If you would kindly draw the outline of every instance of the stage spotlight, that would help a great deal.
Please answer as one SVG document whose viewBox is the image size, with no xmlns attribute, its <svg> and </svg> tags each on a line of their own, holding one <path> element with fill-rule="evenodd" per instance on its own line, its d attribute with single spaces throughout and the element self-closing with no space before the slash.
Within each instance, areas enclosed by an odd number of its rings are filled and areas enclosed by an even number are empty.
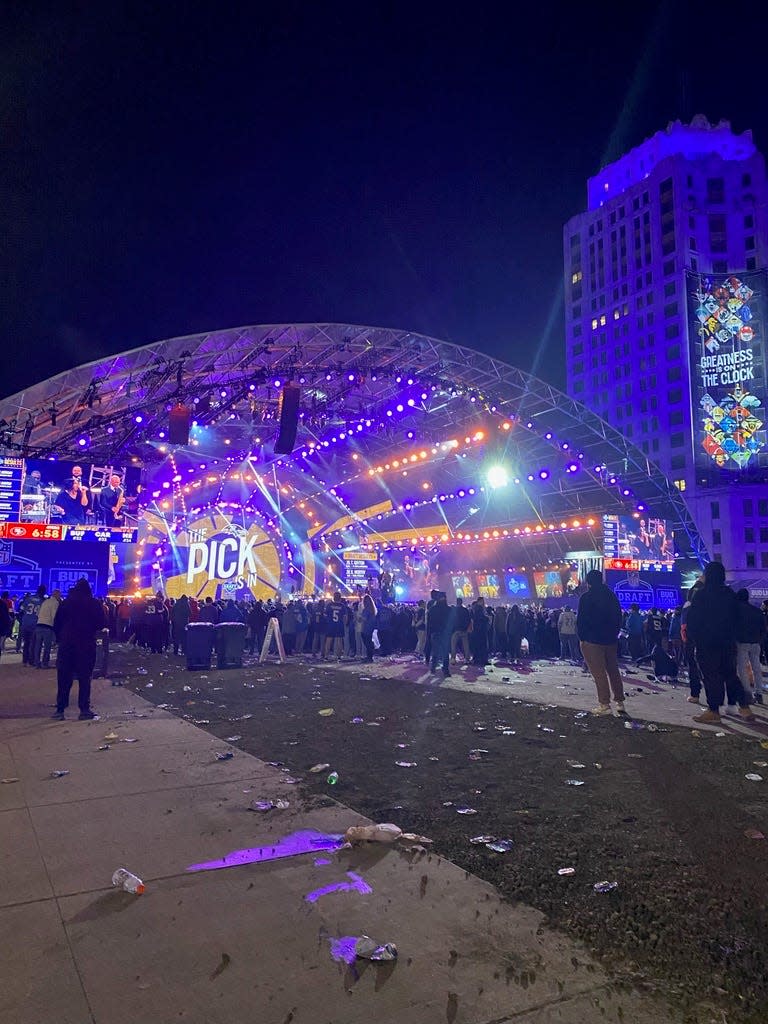
<svg viewBox="0 0 768 1024">
<path fill-rule="evenodd" d="M 501 488 L 507 485 L 509 481 L 509 476 L 505 467 L 500 465 L 490 466 L 487 472 L 486 477 L 488 485 L 493 489 Z"/>
</svg>

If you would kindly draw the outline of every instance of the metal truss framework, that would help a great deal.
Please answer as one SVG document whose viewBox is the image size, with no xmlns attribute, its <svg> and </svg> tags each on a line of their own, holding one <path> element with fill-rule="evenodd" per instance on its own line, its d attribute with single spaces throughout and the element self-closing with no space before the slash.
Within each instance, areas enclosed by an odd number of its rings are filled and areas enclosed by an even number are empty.
<svg viewBox="0 0 768 1024">
<path fill-rule="evenodd" d="M 252 448 L 256 430 L 263 446 L 277 431 L 274 415 L 278 392 L 275 381 L 302 383 L 303 413 L 296 449 L 345 424 L 376 416 L 400 394 L 409 378 L 429 389 L 429 399 L 412 412 L 420 436 L 445 437 L 481 416 L 514 418 L 516 456 L 524 463 L 543 449 L 563 454 L 563 441 L 585 457 L 578 487 L 555 480 L 537 492 L 538 513 L 546 517 L 577 508 L 595 508 L 600 491 L 604 504 L 616 508 L 616 486 L 631 490 L 635 498 L 668 517 L 688 540 L 688 552 L 702 562 L 708 554 L 681 494 L 639 448 L 585 407 L 547 383 L 512 366 L 467 347 L 400 330 L 335 324 L 250 326 L 161 341 L 76 367 L 0 401 L 0 436 L 5 451 L 43 457 L 86 458 L 77 438 L 88 434 L 88 457 L 106 462 L 123 460 L 130 451 L 147 463 L 156 449 L 147 441 L 167 426 L 168 410 L 174 403 L 193 403 L 200 424 L 226 422 L 243 433 L 242 449 Z M 360 438 L 371 461 L 390 443 L 385 429 Z M 274 471 L 299 477 L 296 457 L 262 457 Z M 328 463 L 313 476 L 302 475 L 301 490 L 332 486 Z M 509 354 L 514 355 L 515 340 L 509 339 Z"/>
</svg>

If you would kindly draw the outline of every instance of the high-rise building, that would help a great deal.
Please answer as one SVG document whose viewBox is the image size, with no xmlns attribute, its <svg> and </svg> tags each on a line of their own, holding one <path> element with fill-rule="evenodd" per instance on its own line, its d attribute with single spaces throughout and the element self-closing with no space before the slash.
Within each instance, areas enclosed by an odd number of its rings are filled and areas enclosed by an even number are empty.
<svg viewBox="0 0 768 1024">
<path fill-rule="evenodd" d="M 587 210 L 574 216 L 564 227 L 565 317 L 568 391 L 633 441 L 684 494 L 712 557 L 723 560 L 734 583 L 753 583 L 755 597 L 768 597 L 768 442 L 766 438 L 768 297 L 768 187 L 765 164 L 748 131 L 736 135 L 726 121 L 713 126 L 701 115 L 687 125 L 675 122 L 603 169 L 587 182 Z"/>
</svg>

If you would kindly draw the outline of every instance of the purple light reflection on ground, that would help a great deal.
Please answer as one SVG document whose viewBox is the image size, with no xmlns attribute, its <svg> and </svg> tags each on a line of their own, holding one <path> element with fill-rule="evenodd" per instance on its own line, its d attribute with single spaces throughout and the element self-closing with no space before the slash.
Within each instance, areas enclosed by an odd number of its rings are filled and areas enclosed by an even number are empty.
<svg viewBox="0 0 768 1024">
<path fill-rule="evenodd" d="M 330 938 L 330 953 L 334 961 L 342 961 L 348 964 L 352 964 L 356 958 L 356 950 L 357 936 L 343 936 L 338 938 Z"/>
<path fill-rule="evenodd" d="M 331 864 L 333 862 L 328 858 L 317 858 L 314 862 L 314 866 L 326 866 Z"/>
<path fill-rule="evenodd" d="M 274 843 L 262 846 L 233 851 L 222 858 L 189 866 L 186 870 L 191 871 L 213 870 L 237 866 L 250 863 L 276 860 L 324 850 L 335 850 L 341 847 L 344 841 L 342 835 L 326 834 L 313 830 L 302 830 L 281 838 Z"/>
<path fill-rule="evenodd" d="M 322 887 L 309 893 L 305 897 L 305 901 L 312 903 L 316 902 L 320 897 L 335 892 L 350 892 L 355 891 L 365 895 L 370 894 L 374 891 L 364 880 L 361 876 L 353 872 L 347 872 L 347 877 L 353 880 L 350 882 L 339 882 Z"/>
</svg>

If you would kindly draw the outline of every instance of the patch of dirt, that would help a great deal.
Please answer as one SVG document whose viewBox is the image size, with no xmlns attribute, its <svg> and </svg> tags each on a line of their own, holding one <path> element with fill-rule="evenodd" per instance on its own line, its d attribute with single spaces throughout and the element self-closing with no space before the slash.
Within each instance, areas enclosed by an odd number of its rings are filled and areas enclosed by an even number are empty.
<svg viewBox="0 0 768 1024">
<path fill-rule="evenodd" d="M 582 941 L 618 979 L 665 995 L 691 1022 L 739 1024 L 763 1024 L 768 1003 L 768 891 L 765 884 L 768 841 L 746 838 L 749 828 L 768 834 L 768 771 L 752 764 L 768 755 L 755 740 L 660 726 L 658 732 L 625 729 L 622 720 L 584 717 L 569 709 L 375 678 L 363 679 L 347 672 L 311 665 L 252 665 L 235 671 L 185 672 L 182 660 L 117 648 L 112 675 L 124 674 L 127 687 L 189 719 L 209 719 L 206 730 L 220 738 L 240 734 L 236 746 L 266 761 L 281 762 L 304 781 L 298 789 L 307 800 L 331 796 L 375 821 L 389 821 L 433 839 L 436 852 L 496 886 L 507 899 L 532 905 L 544 913 L 549 924 Z M 499 854 L 469 840 L 481 835 L 514 841 L 511 851 Z M 592 886 L 602 880 L 619 883 L 613 891 L 597 894 Z M 748 771 L 764 775 L 764 784 L 745 780 Z M 313 775 L 308 768 L 327 762 L 331 769 Z M 334 787 L 326 779 L 332 769 L 340 776 Z M 140 664 L 149 674 L 135 674 Z M 567 866 L 575 873 L 558 875 Z"/>
</svg>

